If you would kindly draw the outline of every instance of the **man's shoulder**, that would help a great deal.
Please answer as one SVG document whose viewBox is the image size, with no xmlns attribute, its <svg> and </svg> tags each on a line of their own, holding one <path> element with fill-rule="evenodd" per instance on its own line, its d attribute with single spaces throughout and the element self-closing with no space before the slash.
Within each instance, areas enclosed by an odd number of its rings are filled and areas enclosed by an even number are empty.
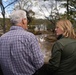
<svg viewBox="0 0 76 75">
<path fill-rule="evenodd" d="M 36 36 L 32 33 L 28 31 L 22 31 L 25 33 L 22 35 L 31 36 L 29 37 L 33 37 Z"/>
<path fill-rule="evenodd" d="M 7 37 L 16 38 L 29 38 L 34 37 L 36 36 L 32 33 L 24 30 L 12 31 L 14 30 L 10 31 L 9 31 L 2 35 L 0 38 L 9 38 Z"/>
</svg>

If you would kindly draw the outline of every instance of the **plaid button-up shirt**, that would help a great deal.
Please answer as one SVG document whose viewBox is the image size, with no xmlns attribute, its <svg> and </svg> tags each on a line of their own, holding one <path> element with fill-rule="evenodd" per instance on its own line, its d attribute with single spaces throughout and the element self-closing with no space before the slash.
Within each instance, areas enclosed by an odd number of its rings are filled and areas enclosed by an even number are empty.
<svg viewBox="0 0 76 75">
<path fill-rule="evenodd" d="M 44 62 L 43 58 L 43 54 L 41 52 L 40 48 L 38 44 L 38 42 L 36 38 L 32 33 L 26 31 L 21 27 L 17 26 L 13 26 L 9 29 L 11 30 L 0 37 L 0 65 L 2 70 L 4 74 L 5 75 L 31 75 L 38 69 L 42 66 Z"/>
</svg>

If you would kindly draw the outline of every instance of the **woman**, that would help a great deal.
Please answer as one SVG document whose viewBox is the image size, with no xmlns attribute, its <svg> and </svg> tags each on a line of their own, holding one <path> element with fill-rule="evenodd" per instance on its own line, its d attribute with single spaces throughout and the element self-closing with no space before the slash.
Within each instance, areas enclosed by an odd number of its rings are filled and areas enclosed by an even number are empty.
<svg viewBox="0 0 76 75">
<path fill-rule="evenodd" d="M 57 22 L 56 25 L 55 32 L 56 30 L 57 39 L 58 39 L 53 46 L 52 51 L 52 57 L 49 61 L 49 68 L 51 73 L 53 73 L 53 75 L 76 75 L 76 35 L 72 25 L 70 21 L 68 20 L 61 20 Z"/>
<path fill-rule="evenodd" d="M 52 56 L 48 63 L 43 66 L 38 73 L 40 74 L 37 75 L 40 75 L 41 72 L 42 75 L 76 75 L 76 35 L 72 25 L 70 21 L 68 20 L 59 20 L 56 24 L 56 28 L 55 29 L 57 37 L 58 40 L 54 43 L 52 50 Z M 43 73 L 46 71 L 48 73 Z"/>
</svg>

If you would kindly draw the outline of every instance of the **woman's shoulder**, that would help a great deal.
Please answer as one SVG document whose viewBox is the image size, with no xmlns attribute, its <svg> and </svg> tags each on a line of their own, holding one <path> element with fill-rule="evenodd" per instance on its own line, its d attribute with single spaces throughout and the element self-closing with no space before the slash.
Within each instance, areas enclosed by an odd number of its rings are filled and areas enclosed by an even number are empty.
<svg viewBox="0 0 76 75">
<path fill-rule="evenodd" d="M 63 46 L 68 44 L 71 43 L 76 42 L 76 40 L 75 39 L 67 38 L 66 37 L 61 39 L 56 41 L 58 42 L 56 43 L 59 43 L 63 45 Z"/>
</svg>

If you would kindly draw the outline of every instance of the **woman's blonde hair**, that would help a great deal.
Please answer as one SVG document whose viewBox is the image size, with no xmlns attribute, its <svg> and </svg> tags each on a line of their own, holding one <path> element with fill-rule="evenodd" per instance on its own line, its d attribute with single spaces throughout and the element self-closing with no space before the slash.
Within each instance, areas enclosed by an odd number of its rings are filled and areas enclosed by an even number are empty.
<svg viewBox="0 0 76 75">
<path fill-rule="evenodd" d="M 73 27 L 71 22 L 68 20 L 59 20 L 56 25 L 58 26 L 64 31 L 63 36 L 72 38 L 76 39 L 76 35 Z"/>
</svg>

